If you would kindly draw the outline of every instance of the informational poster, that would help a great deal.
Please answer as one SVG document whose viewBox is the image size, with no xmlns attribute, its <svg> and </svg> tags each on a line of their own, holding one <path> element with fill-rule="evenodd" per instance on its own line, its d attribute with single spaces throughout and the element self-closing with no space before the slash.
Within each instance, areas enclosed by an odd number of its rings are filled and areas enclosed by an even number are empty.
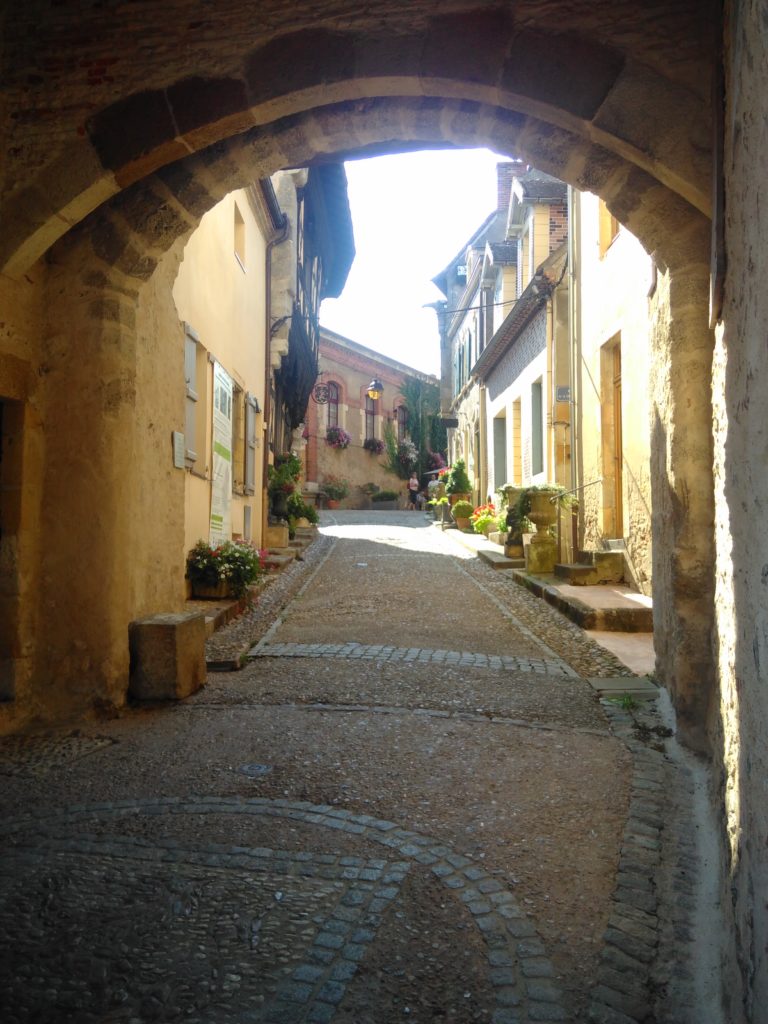
<svg viewBox="0 0 768 1024">
<path fill-rule="evenodd" d="M 214 363 L 214 384 L 212 430 L 212 477 L 210 523 L 210 544 L 214 546 L 231 538 L 232 456 L 233 381 L 219 363 Z"/>
</svg>

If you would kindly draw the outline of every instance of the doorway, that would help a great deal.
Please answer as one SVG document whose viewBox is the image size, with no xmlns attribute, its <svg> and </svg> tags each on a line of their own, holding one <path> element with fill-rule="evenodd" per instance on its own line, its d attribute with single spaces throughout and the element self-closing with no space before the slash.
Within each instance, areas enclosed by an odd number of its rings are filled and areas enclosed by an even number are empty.
<svg viewBox="0 0 768 1024">
<path fill-rule="evenodd" d="M 624 533 L 623 496 L 622 388 L 621 369 L 621 337 L 617 335 L 601 348 L 601 427 L 602 449 L 603 505 L 603 537 L 621 539 Z"/>
</svg>

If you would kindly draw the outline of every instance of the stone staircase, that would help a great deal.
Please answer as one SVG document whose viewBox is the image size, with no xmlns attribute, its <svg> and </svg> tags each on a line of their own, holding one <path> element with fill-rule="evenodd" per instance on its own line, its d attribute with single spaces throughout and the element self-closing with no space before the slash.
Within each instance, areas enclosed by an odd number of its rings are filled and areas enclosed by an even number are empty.
<svg viewBox="0 0 768 1024">
<path fill-rule="evenodd" d="M 577 562 L 568 564 L 555 564 L 554 573 L 557 578 L 573 586 L 588 586 L 618 584 L 624 582 L 624 552 L 613 550 L 603 551 L 578 551 Z"/>
</svg>

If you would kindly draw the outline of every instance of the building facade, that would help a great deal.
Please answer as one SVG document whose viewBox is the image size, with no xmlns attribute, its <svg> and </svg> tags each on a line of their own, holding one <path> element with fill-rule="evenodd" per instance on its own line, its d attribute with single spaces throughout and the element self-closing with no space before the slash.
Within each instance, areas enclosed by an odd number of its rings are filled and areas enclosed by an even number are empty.
<svg viewBox="0 0 768 1024">
<path fill-rule="evenodd" d="M 323 491 L 323 482 L 328 476 L 344 478 L 349 484 L 349 494 L 342 502 L 342 508 L 363 508 L 369 505 L 369 492 L 375 488 L 398 491 L 403 499 L 406 483 L 385 467 L 385 454 L 377 449 L 383 447 L 386 425 L 390 424 L 398 441 L 409 437 L 409 415 L 401 389 L 406 380 L 417 380 L 437 388 L 439 383 L 436 377 L 421 372 L 327 329 L 320 328 L 319 374 L 322 402 L 312 399 L 307 410 L 304 453 L 306 486 L 310 493 Z M 331 447 L 326 443 L 327 429 L 339 427 L 351 437 L 346 448 Z M 368 385 L 377 378 L 384 387 L 378 400 L 367 396 Z M 366 446 L 365 441 L 380 443 Z"/>
<path fill-rule="evenodd" d="M 204 216 L 187 244 L 172 293 L 183 326 L 185 355 L 185 390 L 184 455 L 186 468 L 184 516 L 186 549 L 190 548 L 201 538 L 214 544 L 236 536 L 262 545 L 263 469 L 265 386 L 267 253 L 280 228 L 270 181 L 262 182 L 228 196 Z"/>
<path fill-rule="evenodd" d="M 652 578 L 651 408 L 650 395 L 650 303 L 656 280 L 654 263 L 636 238 L 611 215 L 602 201 L 590 193 L 572 191 L 571 251 L 577 292 L 571 310 L 574 375 L 574 422 L 575 478 L 579 487 L 581 543 L 586 549 L 599 549 L 608 539 L 622 540 L 625 554 L 625 578 L 640 591 L 650 595 Z"/>
</svg>

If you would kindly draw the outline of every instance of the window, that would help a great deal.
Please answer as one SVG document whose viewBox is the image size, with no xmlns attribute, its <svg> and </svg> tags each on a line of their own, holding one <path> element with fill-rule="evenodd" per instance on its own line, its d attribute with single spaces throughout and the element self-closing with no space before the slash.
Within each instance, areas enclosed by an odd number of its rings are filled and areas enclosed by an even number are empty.
<svg viewBox="0 0 768 1024">
<path fill-rule="evenodd" d="M 542 381 L 538 380 L 532 384 L 531 391 L 531 471 L 534 476 L 543 472 L 544 468 L 543 421 L 543 396 Z"/>
<path fill-rule="evenodd" d="M 199 394 L 197 369 L 198 345 L 197 335 L 190 326 L 185 325 L 185 384 L 186 388 L 185 411 L 185 456 L 188 463 L 193 465 L 197 460 L 197 423 Z"/>
<path fill-rule="evenodd" d="M 408 417 L 407 408 L 403 405 L 399 405 L 396 410 L 397 428 L 397 437 L 399 443 L 405 440 L 407 435 Z"/>
<path fill-rule="evenodd" d="M 339 426 L 339 385 L 333 381 L 328 384 L 328 402 L 327 427 L 334 427 Z"/>
<path fill-rule="evenodd" d="M 365 438 L 375 438 L 377 405 L 377 401 L 366 395 L 365 402 Z"/>
<path fill-rule="evenodd" d="M 236 203 L 234 205 L 234 249 L 235 255 L 241 267 L 245 270 L 246 266 L 246 249 L 245 224 L 242 216 Z"/>
<path fill-rule="evenodd" d="M 256 429 L 256 417 L 259 410 L 257 400 L 251 395 L 247 393 L 245 404 L 245 416 L 244 489 L 247 494 L 255 494 L 255 478 L 257 438 Z"/>
<path fill-rule="evenodd" d="M 619 232 L 620 226 L 619 221 L 611 214 L 603 200 L 599 201 L 599 247 L 601 259 L 604 256 Z"/>
<path fill-rule="evenodd" d="M 244 494 L 245 456 L 245 398 L 243 390 L 236 384 L 234 384 L 232 398 L 232 436 L 231 440 L 232 462 L 232 487 L 233 493 Z"/>
</svg>

